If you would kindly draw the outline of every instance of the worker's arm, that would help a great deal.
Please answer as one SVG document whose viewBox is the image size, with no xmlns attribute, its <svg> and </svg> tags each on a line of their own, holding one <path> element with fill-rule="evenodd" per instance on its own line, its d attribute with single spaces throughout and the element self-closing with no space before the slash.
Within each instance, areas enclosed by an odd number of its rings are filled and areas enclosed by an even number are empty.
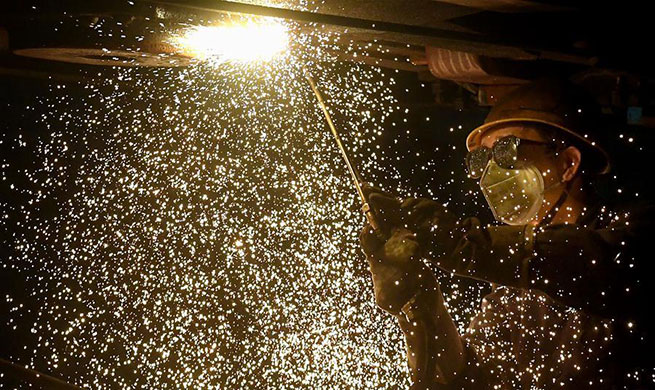
<svg viewBox="0 0 655 390">
<path fill-rule="evenodd" d="M 476 218 L 446 223 L 424 235 L 422 242 L 427 249 L 426 255 L 443 268 L 457 274 L 508 286 L 539 289 L 567 305 L 606 317 L 629 319 L 640 310 L 638 299 L 633 299 L 645 285 L 644 259 L 634 259 L 635 254 L 643 254 L 647 238 L 653 236 L 653 210 L 647 210 L 615 222 L 607 229 L 592 229 L 576 225 L 552 225 L 540 230 L 527 226 L 481 226 Z M 438 221 L 445 211 L 441 210 L 432 219 Z"/>
<path fill-rule="evenodd" d="M 407 356 L 413 383 L 412 390 L 427 389 L 460 390 L 475 388 L 481 390 L 491 390 L 496 381 L 490 369 L 478 359 L 476 351 L 460 336 L 444 303 L 443 297 L 435 280 L 435 286 L 419 293 L 412 301 L 405 305 L 401 313 L 396 315 L 397 319 L 405 337 L 407 352 Z M 430 273 L 430 279 L 435 279 L 428 269 Z"/>
<path fill-rule="evenodd" d="M 475 353 L 460 336 L 456 327 L 446 307 L 438 284 L 430 269 L 416 257 L 419 248 L 414 236 L 411 232 L 405 229 L 394 229 L 389 239 L 383 242 L 367 226 L 360 236 L 363 248 L 369 261 L 374 287 L 376 301 L 379 307 L 395 316 L 405 336 L 408 361 L 414 385 L 412 389 L 448 389 L 457 390 L 467 388 L 472 381 L 482 390 L 488 382 L 484 369 L 477 360 Z"/>
</svg>

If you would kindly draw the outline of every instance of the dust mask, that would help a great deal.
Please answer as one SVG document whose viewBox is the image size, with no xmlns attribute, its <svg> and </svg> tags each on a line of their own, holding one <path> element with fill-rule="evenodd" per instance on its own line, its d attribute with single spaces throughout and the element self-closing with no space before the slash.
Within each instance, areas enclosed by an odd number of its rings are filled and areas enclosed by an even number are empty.
<svg viewBox="0 0 655 390">
<path fill-rule="evenodd" d="M 496 220 L 511 225 L 524 225 L 534 220 L 538 213 L 544 200 L 544 183 L 542 175 L 538 168 L 531 164 L 519 168 L 509 169 L 501 168 L 492 158 L 488 163 L 480 179 L 480 187 Z"/>
</svg>

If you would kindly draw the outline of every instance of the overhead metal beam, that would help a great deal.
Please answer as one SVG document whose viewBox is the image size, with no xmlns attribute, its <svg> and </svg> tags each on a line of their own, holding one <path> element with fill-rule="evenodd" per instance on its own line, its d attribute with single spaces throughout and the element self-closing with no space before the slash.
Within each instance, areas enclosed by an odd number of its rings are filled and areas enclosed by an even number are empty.
<svg viewBox="0 0 655 390">
<path fill-rule="evenodd" d="M 374 35 L 379 34 L 380 38 L 393 36 L 395 41 L 426 46 L 433 46 L 456 50 L 467 51 L 490 56 L 523 59 L 551 58 L 556 59 L 564 58 L 568 62 L 589 63 L 589 57 L 576 53 L 562 53 L 558 48 L 536 47 L 528 42 L 515 41 L 507 42 L 505 38 L 501 39 L 487 35 L 422 26 L 363 19 L 345 16 L 319 13 L 220 0 L 144 0 L 163 7 L 172 7 L 184 10 L 192 9 L 206 11 L 224 13 L 235 13 L 280 18 L 303 22 L 366 31 Z"/>
</svg>

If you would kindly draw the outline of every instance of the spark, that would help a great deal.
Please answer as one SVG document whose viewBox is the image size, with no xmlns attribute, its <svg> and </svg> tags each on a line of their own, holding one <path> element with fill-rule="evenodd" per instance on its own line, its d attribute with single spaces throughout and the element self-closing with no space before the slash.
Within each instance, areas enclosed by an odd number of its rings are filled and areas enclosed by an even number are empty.
<svg viewBox="0 0 655 390">
<path fill-rule="evenodd" d="M 407 153 L 426 140 L 464 131 L 435 112 L 418 118 L 392 92 L 398 73 L 360 64 L 337 62 L 329 53 L 341 50 L 364 56 L 371 47 L 337 46 L 340 37 L 274 21 L 234 19 L 220 25 L 188 27 L 185 31 L 168 31 L 180 49 L 201 60 L 186 69 L 121 69 L 100 84 L 66 85 L 52 81 L 46 93 L 23 98 L 26 104 L 8 107 L 18 113 L 0 125 L 11 129 L 0 137 L 0 227 L 5 234 L 0 273 L 12 283 L 0 284 L 3 299 L 2 330 L 12 346 L 4 356 L 20 364 L 59 376 L 84 388 L 107 389 L 155 388 L 212 389 L 352 389 L 408 388 L 409 382 L 402 335 L 395 320 L 376 308 L 371 280 L 357 237 L 365 221 L 343 162 L 303 74 L 305 66 L 311 66 L 366 180 L 391 183 L 400 197 L 448 195 L 440 201 L 472 211 L 481 198 L 475 181 L 465 179 L 464 171 L 445 171 L 441 168 L 461 150 L 443 140 L 431 153 Z M 489 358 L 512 383 L 517 373 L 498 364 L 510 360 L 514 350 L 502 338 L 503 329 L 466 330 L 489 287 L 440 273 L 445 304 L 463 334 L 490 338 Z M 430 176 L 426 185 L 412 193 L 405 183 L 420 175 Z M 100 19 L 103 34 L 121 34 L 109 19 Z M 435 131 L 418 131 L 416 122 L 429 122 Z M 462 205 L 452 193 L 461 184 Z M 508 291 L 503 300 L 525 299 Z"/>
<path fill-rule="evenodd" d="M 310 63 L 332 107 L 339 110 L 339 120 L 348 138 L 369 170 L 376 165 L 369 158 L 376 135 L 383 134 L 386 121 L 396 108 L 396 100 L 387 87 L 388 75 L 380 68 L 335 62 L 328 54 L 336 37 L 299 34 L 292 38 L 302 49 L 257 62 L 201 60 L 186 69 L 116 69 L 117 77 L 73 88 L 53 82 L 46 96 L 30 103 L 26 113 L 40 112 L 38 124 L 44 131 L 38 143 L 21 131 L 3 140 L 3 148 L 33 154 L 35 166 L 3 165 L 1 172 L 14 203 L 2 203 L 2 227 L 11 226 L 10 253 L 3 260 L 3 274 L 18 273 L 29 299 L 12 290 L 3 296 L 6 303 L 15 307 L 3 323 L 16 334 L 27 330 L 28 335 L 20 339 L 30 356 L 7 355 L 21 364 L 52 373 L 85 388 L 103 389 L 154 388 L 260 388 L 273 386 L 280 389 L 378 388 L 381 383 L 406 387 L 408 379 L 401 334 L 393 320 L 377 309 L 357 238 L 364 220 L 338 150 L 302 73 Z M 56 207 L 56 215 L 42 220 L 43 208 Z M 391 345 L 398 352 L 391 354 L 378 346 Z M 28 182 L 13 180 L 17 169 Z"/>
<path fill-rule="evenodd" d="M 194 58 L 205 60 L 247 62 L 254 62 L 269 61 L 287 49 L 289 38 L 287 28 L 283 23 L 275 19 L 258 19 L 249 18 L 225 22 L 219 25 L 190 27 L 181 34 L 172 35 L 171 41 L 182 53 Z"/>
</svg>

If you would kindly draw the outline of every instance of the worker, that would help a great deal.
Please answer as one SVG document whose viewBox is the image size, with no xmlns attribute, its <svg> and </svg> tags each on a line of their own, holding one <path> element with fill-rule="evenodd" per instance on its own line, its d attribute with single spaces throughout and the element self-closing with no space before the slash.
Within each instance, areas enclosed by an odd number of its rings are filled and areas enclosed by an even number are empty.
<svg viewBox="0 0 655 390">
<path fill-rule="evenodd" d="M 495 218 L 503 224 L 483 226 L 477 217 L 458 218 L 437 201 L 413 198 L 402 200 L 369 186 L 365 192 L 384 229 L 374 230 L 367 225 L 359 238 L 370 265 L 377 305 L 396 317 L 405 336 L 408 360 L 414 389 L 638 389 L 655 387 L 655 366 L 640 352 L 650 346 L 650 324 L 647 300 L 652 283 L 649 274 L 648 241 L 653 235 L 654 210 L 649 206 L 611 207 L 600 203 L 591 184 L 596 176 L 608 173 L 611 165 L 607 154 L 593 138 L 598 128 L 590 126 L 588 104 L 573 86 L 543 79 L 515 90 L 493 107 L 484 123 L 468 135 L 466 166 L 470 177 L 476 180 Z M 482 299 L 481 308 L 463 333 L 457 329 L 432 270 L 423 259 L 450 273 L 492 283 L 492 292 Z"/>
</svg>

